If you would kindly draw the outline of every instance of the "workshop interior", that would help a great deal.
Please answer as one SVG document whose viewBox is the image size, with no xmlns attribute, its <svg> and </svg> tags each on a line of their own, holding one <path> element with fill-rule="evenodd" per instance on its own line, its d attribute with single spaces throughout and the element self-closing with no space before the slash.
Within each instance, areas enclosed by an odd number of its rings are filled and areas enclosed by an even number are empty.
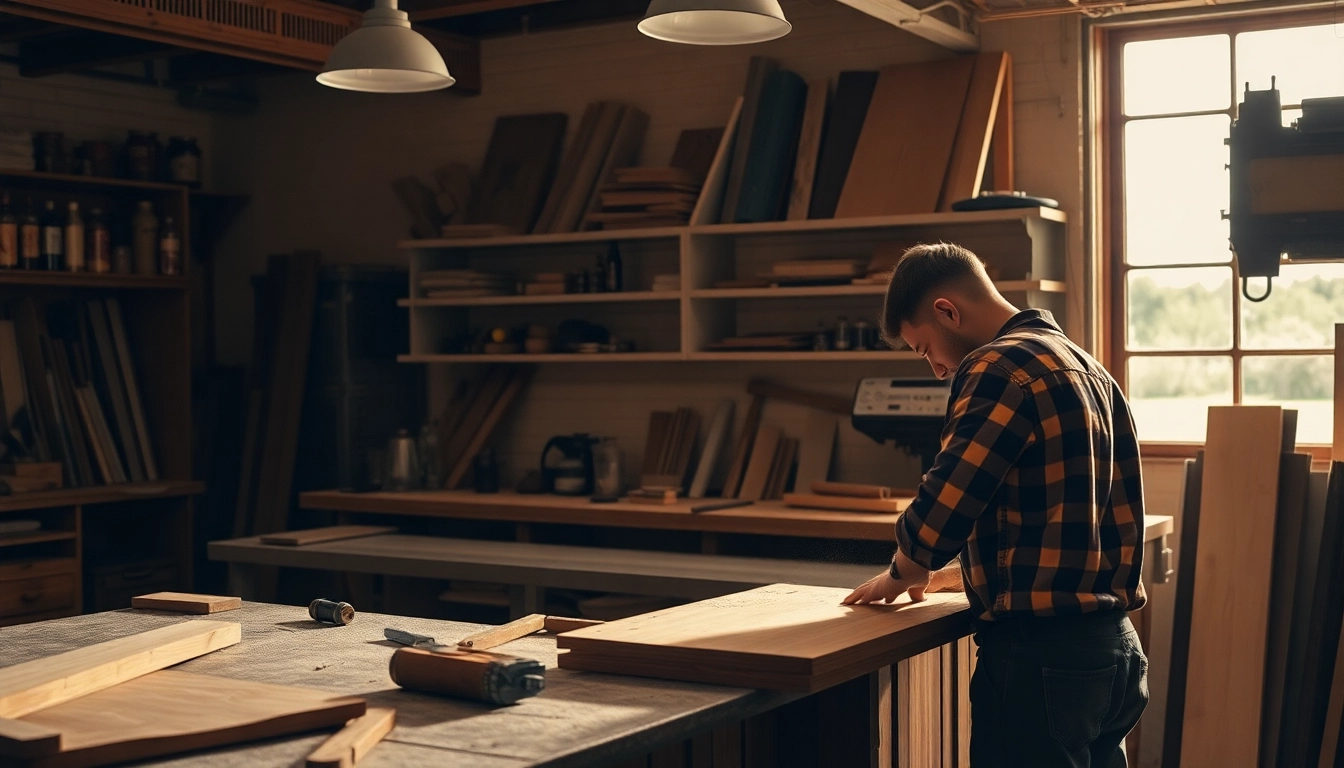
<svg viewBox="0 0 1344 768">
<path fill-rule="evenodd" d="M 974 768 L 987 765 L 975 716 L 986 616 L 972 609 L 987 581 L 1041 597 L 1008 557 L 1070 558 L 1069 546 L 1114 546 L 1143 584 L 1125 619 L 1144 655 L 1146 708 L 1118 741 L 1122 764 L 1150 768 L 1344 766 L 1344 251 L 1344 5 L 1310 0 L 0 0 L 0 764 L 22 766 L 180 765 Z M 1012 418 L 1059 430 L 1060 415 L 966 396 L 992 362 L 947 367 L 884 314 L 902 257 L 939 242 L 967 248 L 1003 302 L 1046 320 L 1109 375 L 1140 454 L 1048 447 L 1049 492 L 1108 494 L 1112 473 L 1142 471 L 1141 510 L 1114 542 L 1106 498 L 1090 527 L 1016 538 L 1026 512 L 1010 508 L 1000 488 L 1033 482 L 1025 465 L 987 479 Z M 850 593 L 881 574 L 898 581 L 898 529 L 915 517 L 940 526 L 985 481 L 996 501 L 978 506 L 971 546 L 1000 556 L 888 603 L 845 604 Z M 1017 370 L 1011 381 L 1038 396 L 1054 379 Z M 999 765 L 1034 765 L 1025 734 Z M 1054 704 L 1087 717 L 1074 687 Z"/>
</svg>

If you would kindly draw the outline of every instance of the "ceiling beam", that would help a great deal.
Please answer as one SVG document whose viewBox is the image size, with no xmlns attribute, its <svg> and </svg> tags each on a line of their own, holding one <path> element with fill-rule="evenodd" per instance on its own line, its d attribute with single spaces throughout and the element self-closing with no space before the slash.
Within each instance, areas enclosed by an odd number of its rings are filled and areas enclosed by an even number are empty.
<svg viewBox="0 0 1344 768">
<path fill-rule="evenodd" d="M 650 0 L 566 0 L 562 2 L 547 2 L 501 8 L 467 15 L 442 17 L 426 22 L 440 28 L 477 39 L 606 23 L 623 20 L 634 20 L 643 16 Z"/>
<path fill-rule="evenodd" d="M 960 27 L 943 21 L 927 12 L 935 7 L 951 6 L 957 8 L 959 16 L 964 18 L 966 14 L 957 0 L 943 0 L 926 9 L 917 8 L 899 0 L 839 0 L 843 3 L 878 19 L 956 52 L 977 52 L 980 46 L 978 34 L 964 30 Z"/>
<path fill-rule="evenodd" d="M 429 20 L 477 14 L 544 4 L 559 0 L 455 0 L 445 3 L 440 0 L 407 0 L 398 6 L 409 12 L 412 21 Z"/>
<path fill-rule="evenodd" d="M 133 62 L 173 55 L 182 50 L 168 44 L 100 33 L 79 31 L 70 33 L 56 40 L 28 40 L 20 42 L 19 71 L 23 77 L 43 77 L 51 75 L 98 68 L 103 66 Z"/>
</svg>

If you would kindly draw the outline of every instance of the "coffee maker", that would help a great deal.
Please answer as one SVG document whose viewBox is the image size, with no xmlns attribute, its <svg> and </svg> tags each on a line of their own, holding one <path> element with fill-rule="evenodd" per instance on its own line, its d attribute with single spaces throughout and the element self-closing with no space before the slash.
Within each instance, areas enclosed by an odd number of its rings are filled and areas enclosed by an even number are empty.
<svg viewBox="0 0 1344 768">
<path fill-rule="evenodd" d="M 579 496 L 592 495 L 594 487 L 594 472 L 593 447 L 600 439 L 582 432 L 572 435 L 552 437 L 546 444 L 541 455 L 541 470 L 543 491 L 563 495 Z"/>
</svg>

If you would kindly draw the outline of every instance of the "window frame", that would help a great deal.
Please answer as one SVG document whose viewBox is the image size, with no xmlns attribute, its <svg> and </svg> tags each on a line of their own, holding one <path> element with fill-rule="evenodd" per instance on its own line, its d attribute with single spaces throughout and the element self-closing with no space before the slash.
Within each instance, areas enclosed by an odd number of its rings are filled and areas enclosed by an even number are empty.
<svg viewBox="0 0 1344 768">
<path fill-rule="evenodd" d="M 1127 363 L 1131 357 L 1219 357 L 1232 359 L 1232 403 L 1241 403 L 1242 362 L 1246 357 L 1334 355 L 1334 349 L 1241 349 L 1241 283 L 1239 271 L 1230 251 L 1227 262 L 1138 266 L 1135 272 L 1150 268 L 1231 266 L 1232 274 L 1232 345 L 1227 350 L 1128 351 L 1127 276 L 1131 269 L 1122 258 L 1125 246 L 1124 169 L 1124 129 L 1132 121 L 1194 116 L 1225 115 L 1234 120 L 1244 86 L 1238 87 L 1236 70 L 1237 36 L 1243 33 L 1302 26 L 1344 23 L 1344 16 L 1338 9 L 1317 7 L 1260 11 L 1178 19 L 1136 19 L 1095 23 L 1091 39 L 1094 47 L 1093 65 L 1102 71 L 1090 80 L 1102 90 L 1093 103 L 1101 113 L 1097 122 L 1098 168 L 1103 176 L 1097 184 L 1100 261 L 1100 341 L 1106 366 L 1127 393 Z M 1230 80 L 1229 108 L 1130 117 L 1123 114 L 1123 54 L 1127 43 L 1215 34 L 1229 34 Z M 1203 442 L 1141 442 L 1144 457 L 1189 458 L 1203 448 Z M 1328 460 L 1332 449 L 1326 445 L 1302 445 L 1298 450 L 1311 453 L 1317 460 Z M 1296 262 L 1307 263 L 1344 263 L 1342 258 Z M 1300 108 L 1300 104 L 1282 104 L 1283 109 Z M 1259 286 L 1252 282 L 1251 291 L 1254 296 Z"/>
</svg>

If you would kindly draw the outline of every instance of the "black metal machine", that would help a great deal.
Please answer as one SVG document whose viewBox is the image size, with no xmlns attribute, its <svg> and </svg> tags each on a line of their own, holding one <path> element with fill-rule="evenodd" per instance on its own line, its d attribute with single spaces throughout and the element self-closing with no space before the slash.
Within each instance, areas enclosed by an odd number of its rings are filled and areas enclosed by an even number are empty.
<svg viewBox="0 0 1344 768">
<path fill-rule="evenodd" d="M 892 440 L 897 446 L 904 447 L 921 458 L 921 472 L 927 472 L 941 447 L 941 436 L 950 394 L 950 381 L 914 378 L 865 378 L 858 383 L 851 411 L 851 423 L 855 429 L 880 443 Z"/>
<path fill-rule="evenodd" d="M 1263 301 L 1273 288 L 1270 282 L 1262 296 L 1252 297 L 1247 290 L 1247 277 L 1276 278 L 1283 254 L 1292 259 L 1335 258 L 1344 256 L 1344 97 L 1303 99 L 1301 116 L 1292 127 L 1282 127 L 1280 94 L 1272 80 L 1270 90 L 1251 91 L 1248 83 L 1238 115 L 1230 129 L 1230 210 L 1223 215 L 1230 220 L 1230 241 L 1243 282 L 1242 293 L 1250 301 Z"/>
</svg>

